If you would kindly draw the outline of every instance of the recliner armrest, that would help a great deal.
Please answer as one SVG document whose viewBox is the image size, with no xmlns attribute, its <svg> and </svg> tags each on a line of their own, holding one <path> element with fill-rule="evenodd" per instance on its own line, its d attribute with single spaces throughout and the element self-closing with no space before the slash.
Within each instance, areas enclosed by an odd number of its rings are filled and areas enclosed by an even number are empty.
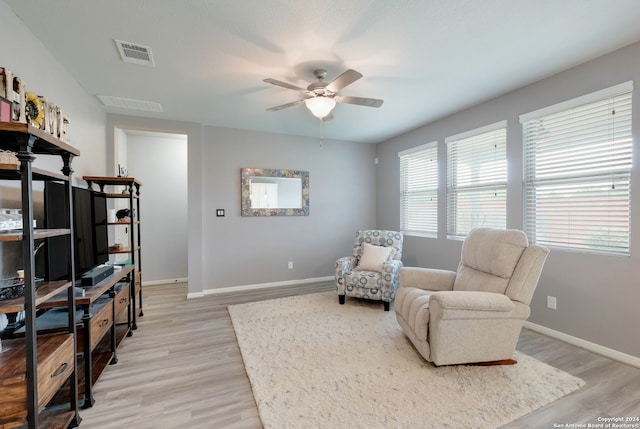
<svg viewBox="0 0 640 429">
<path fill-rule="evenodd" d="M 529 314 L 529 306 L 517 305 L 508 297 L 502 294 L 489 292 L 471 291 L 440 291 L 433 293 L 430 297 L 430 301 L 429 305 L 432 317 L 444 320 L 482 319 L 503 318 L 507 318 L 526 319 Z"/>
<path fill-rule="evenodd" d="M 432 294 L 430 300 L 431 308 L 436 302 L 442 309 L 455 309 L 468 310 L 505 312 L 512 311 L 514 307 L 512 300 L 505 295 L 491 292 L 471 291 L 441 291 Z"/>
<path fill-rule="evenodd" d="M 445 270 L 434 269 L 415 267 L 402 267 L 399 272 L 400 287 L 413 287 L 425 290 L 442 291 L 452 291 L 456 276 L 456 272 Z"/>
</svg>

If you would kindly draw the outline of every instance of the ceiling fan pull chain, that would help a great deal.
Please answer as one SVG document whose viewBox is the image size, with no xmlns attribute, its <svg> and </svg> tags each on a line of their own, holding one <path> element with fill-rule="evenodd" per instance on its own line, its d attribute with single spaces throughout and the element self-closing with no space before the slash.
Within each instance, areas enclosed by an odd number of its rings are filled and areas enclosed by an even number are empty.
<svg viewBox="0 0 640 429">
<path fill-rule="evenodd" d="M 320 147 L 323 147 L 324 140 L 323 129 L 323 123 L 324 123 L 323 119 L 320 119 Z"/>
</svg>

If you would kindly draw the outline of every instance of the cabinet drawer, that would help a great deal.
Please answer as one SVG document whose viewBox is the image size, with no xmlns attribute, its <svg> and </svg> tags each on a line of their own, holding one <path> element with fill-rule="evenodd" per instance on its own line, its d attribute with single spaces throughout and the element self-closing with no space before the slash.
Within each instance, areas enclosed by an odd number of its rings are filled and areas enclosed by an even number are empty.
<svg viewBox="0 0 640 429">
<path fill-rule="evenodd" d="M 26 374 L 24 373 L 20 376 L 5 380 L 0 380 L 0 404 L 2 404 L 2 416 L 0 416 L 0 427 L 13 427 L 12 424 L 18 426 L 23 423 L 27 415 L 26 404 L 26 384 L 25 380 Z M 15 420 L 18 423 L 11 423 Z"/>
<path fill-rule="evenodd" d="M 128 284 L 121 288 L 115 297 L 114 301 L 116 318 L 115 319 L 117 324 L 128 323 L 128 308 L 130 300 L 130 288 Z"/>
<path fill-rule="evenodd" d="M 52 398 L 56 392 L 68 378 L 74 370 L 75 362 L 73 336 L 67 334 L 67 338 L 61 346 L 47 356 L 42 362 L 38 362 L 38 386 L 39 410 L 41 411 L 44 407 Z"/>
<path fill-rule="evenodd" d="M 100 341 L 103 336 L 107 333 L 112 325 L 113 315 L 113 300 L 110 298 L 100 298 L 99 300 L 95 301 L 91 308 L 91 318 L 89 322 L 90 336 L 91 341 L 90 348 L 92 351 Z M 85 351 L 85 335 L 84 322 L 82 325 L 78 325 L 77 332 L 77 345 L 79 353 Z"/>
<path fill-rule="evenodd" d="M 107 303 L 95 314 L 93 316 L 90 322 L 91 338 L 91 349 L 93 350 L 100 340 L 108 331 L 112 325 L 113 321 L 113 300 L 109 299 Z"/>
<path fill-rule="evenodd" d="M 3 352 L 0 358 L 0 401 L 2 413 L 0 417 L 0 427 L 11 427 L 24 425 L 27 414 L 26 372 L 25 347 L 24 339 L 16 339 L 3 341 Z M 68 378 L 74 369 L 75 365 L 73 338 L 71 334 L 40 335 L 37 340 L 38 354 L 37 372 L 38 376 L 38 408 L 40 412 L 51 399 L 55 393 Z"/>
</svg>

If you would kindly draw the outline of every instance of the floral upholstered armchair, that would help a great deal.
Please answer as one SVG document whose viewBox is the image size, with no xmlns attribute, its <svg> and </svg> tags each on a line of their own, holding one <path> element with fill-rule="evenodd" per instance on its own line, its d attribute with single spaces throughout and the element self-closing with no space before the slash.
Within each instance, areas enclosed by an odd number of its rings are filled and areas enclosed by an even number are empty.
<svg viewBox="0 0 640 429">
<path fill-rule="evenodd" d="M 344 304 L 346 296 L 382 301 L 384 305 L 384 310 L 389 312 L 390 302 L 394 299 L 399 283 L 399 270 L 403 265 L 401 261 L 402 254 L 403 236 L 401 232 L 382 230 L 361 230 L 356 233 L 353 248 L 353 255 L 341 258 L 336 262 L 335 274 L 336 286 L 340 304 Z"/>
</svg>

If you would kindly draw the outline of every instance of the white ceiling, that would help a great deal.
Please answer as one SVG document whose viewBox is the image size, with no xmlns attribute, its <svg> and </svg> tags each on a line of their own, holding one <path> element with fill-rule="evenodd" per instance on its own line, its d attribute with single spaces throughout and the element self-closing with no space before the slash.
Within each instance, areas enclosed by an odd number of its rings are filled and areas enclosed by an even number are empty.
<svg viewBox="0 0 640 429">
<path fill-rule="evenodd" d="M 109 112 L 201 123 L 207 125 L 316 137 L 320 134 L 319 121 L 302 105 L 275 112 L 266 112 L 267 108 L 300 99 L 299 93 L 262 82 L 268 77 L 305 87 L 314 80 L 313 69 L 326 68 L 329 81 L 351 67 L 365 76 L 340 92 L 344 95 L 385 99 L 380 109 L 338 103 L 334 111 L 335 119 L 324 124 L 324 138 L 375 143 L 640 40 L 640 0 L 193 0 L 4 0 L 88 93 L 161 103 L 162 113 L 107 108 Z M 115 46 L 114 38 L 151 47 L 156 67 L 123 63 Z"/>
</svg>

